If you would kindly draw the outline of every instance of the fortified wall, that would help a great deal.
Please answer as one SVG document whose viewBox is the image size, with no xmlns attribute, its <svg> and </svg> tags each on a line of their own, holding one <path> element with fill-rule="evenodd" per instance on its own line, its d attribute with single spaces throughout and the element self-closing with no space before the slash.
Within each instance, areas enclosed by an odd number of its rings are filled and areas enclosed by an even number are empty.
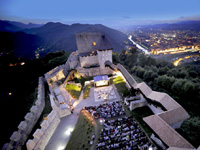
<svg viewBox="0 0 200 150">
<path fill-rule="evenodd" d="M 113 69 L 112 71 L 109 67 L 105 67 L 104 69 L 99 68 L 101 67 L 88 68 L 84 68 L 78 67 L 77 70 L 79 73 L 85 76 L 96 76 L 104 74 L 112 74 L 113 73 Z"/>
<path fill-rule="evenodd" d="M 41 129 L 38 129 L 34 132 L 33 137 L 35 137 L 31 140 L 27 140 L 29 141 L 26 143 L 27 150 L 40 149 L 38 150 L 42 149 L 41 150 L 45 149 L 45 147 L 53 134 L 55 130 L 60 122 L 60 118 L 56 110 L 52 110 L 51 112 L 41 124 Z"/>
<path fill-rule="evenodd" d="M 44 80 L 46 80 L 42 77 L 39 77 L 38 90 L 37 95 L 37 99 L 34 105 L 30 108 L 30 112 L 27 113 L 24 118 L 25 120 L 20 122 L 20 123 L 18 126 L 18 130 L 14 132 L 13 133 L 10 138 L 10 142 L 5 144 L 2 149 L 3 150 L 17 149 L 20 150 L 24 144 L 33 128 L 38 120 L 44 108 L 45 104 L 45 97 Z"/>
<path fill-rule="evenodd" d="M 43 150 L 46 146 L 51 137 L 56 129 L 60 122 L 60 118 L 61 118 L 70 114 L 71 114 L 70 110 L 64 99 L 64 97 L 60 91 L 60 87 L 57 82 L 62 82 L 59 80 L 65 79 L 70 73 L 71 67 L 75 67 L 77 65 L 73 65 L 76 63 L 70 59 L 74 56 L 72 55 L 71 54 L 66 64 L 58 66 L 51 70 L 45 74 L 45 78 L 48 84 L 50 93 L 49 96 L 52 109 L 50 113 L 40 125 L 40 129 L 39 127 L 33 134 L 34 139 L 29 139 L 27 143 L 26 142 L 26 146 L 28 150 L 39 149 Z M 65 71 L 66 75 L 64 73 Z"/>
</svg>

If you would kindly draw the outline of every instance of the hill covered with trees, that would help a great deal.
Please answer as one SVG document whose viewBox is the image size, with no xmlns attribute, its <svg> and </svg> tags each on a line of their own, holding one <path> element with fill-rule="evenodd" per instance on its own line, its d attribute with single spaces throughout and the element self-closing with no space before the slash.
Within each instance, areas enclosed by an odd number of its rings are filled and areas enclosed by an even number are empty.
<svg viewBox="0 0 200 150">
<path fill-rule="evenodd" d="M 120 50 L 124 48 L 128 45 L 132 45 L 128 40 L 127 35 L 117 30 L 109 28 L 103 25 L 99 24 L 76 24 L 68 25 L 60 23 L 56 23 L 50 22 L 42 26 L 38 24 L 38 26 L 30 24 L 26 26 L 20 23 L 14 22 L 14 23 L 6 21 L 0 21 L 0 38 L 3 42 L 0 46 L 1 53 L 4 54 L 12 53 L 15 57 L 24 57 L 29 59 L 31 58 L 35 58 L 35 53 L 43 57 L 50 52 L 54 52 L 63 50 L 66 52 L 71 52 L 77 50 L 77 46 L 75 38 L 75 33 L 86 32 L 99 32 L 105 34 L 105 35 L 111 43 L 115 51 L 119 52 Z"/>
</svg>

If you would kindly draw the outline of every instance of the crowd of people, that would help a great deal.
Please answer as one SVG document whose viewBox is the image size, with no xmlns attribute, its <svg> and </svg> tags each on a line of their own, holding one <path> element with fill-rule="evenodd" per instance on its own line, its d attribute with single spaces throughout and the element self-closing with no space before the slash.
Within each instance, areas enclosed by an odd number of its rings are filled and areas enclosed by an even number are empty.
<svg viewBox="0 0 200 150">
<path fill-rule="evenodd" d="M 125 118 L 120 118 L 116 120 L 109 120 L 111 121 L 106 120 L 104 124 L 104 128 L 101 131 L 100 136 L 97 143 L 96 148 L 98 150 L 114 149 L 123 150 L 148 150 L 152 145 L 148 138 L 147 138 L 145 134 L 141 129 L 138 124 L 133 118 L 134 117 L 123 117 Z"/>
<path fill-rule="evenodd" d="M 126 114 L 125 113 L 124 109 L 120 103 L 118 102 L 111 102 L 109 103 L 101 104 L 98 106 L 92 106 L 82 108 L 84 109 L 91 113 L 92 115 L 92 117 L 93 115 L 95 119 L 102 118 L 107 118 L 116 117 L 122 115 Z"/>
</svg>

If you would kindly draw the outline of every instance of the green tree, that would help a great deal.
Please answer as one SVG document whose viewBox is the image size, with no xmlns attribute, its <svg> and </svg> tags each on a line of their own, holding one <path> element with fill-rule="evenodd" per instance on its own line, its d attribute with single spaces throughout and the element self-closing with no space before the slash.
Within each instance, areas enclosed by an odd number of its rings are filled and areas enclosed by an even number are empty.
<svg viewBox="0 0 200 150">
<path fill-rule="evenodd" d="M 145 71 L 143 68 L 139 67 L 138 67 L 135 72 L 138 77 L 143 78 Z"/>
<path fill-rule="evenodd" d="M 193 78 L 197 77 L 198 73 L 193 70 L 190 70 L 189 72 L 189 76 L 191 76 Z"/>
<path fill-rule="evenodd" d="M 182 89 L 183 85 L 188 81 L 181 79 L 177 80 L 177 81 L 173 83 L 172 88 L 173 92 L 177 95 L 182 96 L 180 95 L 184 93 Z"/>
<path fill-rule="evenodd" d="M 143 76 L 143 79 L 148 82 L 149 81 L 153 81 L 156 77 L 157 79 L 158 74 L 157 76 L 157 73 L 155 73 L 152 71 L 146 71 Z"/>
<path fill-rule="evenodd" d="M 156 66 L 152 66 L 150 67 L 152 71 L 157 73 L 158 71 L 158 70 Z"/>
<path fill-rule="evenodd" d="M 135 73 L 137 69 L 137 66 L 133 66 L 130 71 L 132 72 L 130 73 Z"/>
<path fill-rule="evenodd" d="M 126 60 L 125 61 L 128 66 L 131 67 L 137 63 L 138 59 L 138 53 L 137 48 L 132 48 L 128 51 L 126 51 L 125 55 L 126 53 Z"/>
<path fill-rule="evenodd" d="M 126 59 L 126 50 L 124 49 L 122 50 L 121 51 L 119 57 L 120 61 L 124 62 Z"/>
<path fill-rule="evenodd" d="M 165 75 L 161 76 L 159 76 L 156 80 L 157 87 L 158 86 L 160 86 L 167 90 L 171 90 L 171 88 L 174 82 L 175 82 L 175 78 L 173 77 L 169 77 Z"/>
<path fill-rule="evenodd" d="M 164 67 L 159 67 L 158 69 L 158 73 L 159 75 L 163 75 L 167 73 L 169 70 L 170 69 L 166 66 Z"/>
<path fill-rule="evenodd" d="M 194 83 L 193 83 L 189 81 L 190 82 L 186 82 L 183 86 L 182 89 L 184 93 L 185 91 L 185 95 L 188 95 L 193 93 L 195 89 L 195 87 Z"/>
<path fill-rule="evenodd" d="M 193 117 L 191 118 L 190 118 L 183 122 L 183 124 L 181 126 L 180 130 L 184 133 L 186 134 L 189 139 L 189 140 L 193 145 L 197 147 L 199 146 L 200 132 L 200 117 Z"/>
<path fill-rule="evenodd" d="M 152 65 L 155 66 L 156 64 L 156 60 L 150 56 L 147 56 L 147 61 L 148 65 Z"/>
<path fill-rule="evenodd" d="M 185 71 L 182 70 L 178 72 L 177 77 L 180 78 L 187 78 L 185 77 L 189 74 Z"/>
<path fill-rule="evenodd" d="M 140 54 L 139 57 L 139 64 L 142 68 L 143 67 L 146 65 L 147 65 L 147 56 L 146 58 L 145 54 Z"/>
<path fill-rule="evenodd" d="M 120 63 L 119 57 L 117 52 L 112 52 L 113 63 L 115 64 Z"/>
<path fill-rule="evenodd" d="M 160 59 L 156 60 L 156 66 L 159 67 L 165 67 L 165 66 L 171 69 L 174 68 L 173 64 Z"/>
<path fill-rule="evenodd" d="M 178 72 L 179 72 L 177 68 L 172 68 L 174 69 L 169 70 L 167 73 L 168 76 L 172 76 L 177 77 Z"/>
</svg>

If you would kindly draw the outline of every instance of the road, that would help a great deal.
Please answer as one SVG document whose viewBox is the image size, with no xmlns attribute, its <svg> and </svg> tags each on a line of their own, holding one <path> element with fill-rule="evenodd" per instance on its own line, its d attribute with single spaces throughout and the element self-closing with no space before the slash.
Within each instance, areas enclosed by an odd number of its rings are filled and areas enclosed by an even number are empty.
<svg viewBox="0 0 200 150">
<path fill-rule="evenodd" d="M 149 52 L 148 51 L 148 50 L 144 48 L 132 40 L 132 35 L 129 35 L 128 39 L 135 45 L 136 45 L 137 48 L 141 50 L 146 54 L 149 55 L 151 53 Z"/>
</svg>

